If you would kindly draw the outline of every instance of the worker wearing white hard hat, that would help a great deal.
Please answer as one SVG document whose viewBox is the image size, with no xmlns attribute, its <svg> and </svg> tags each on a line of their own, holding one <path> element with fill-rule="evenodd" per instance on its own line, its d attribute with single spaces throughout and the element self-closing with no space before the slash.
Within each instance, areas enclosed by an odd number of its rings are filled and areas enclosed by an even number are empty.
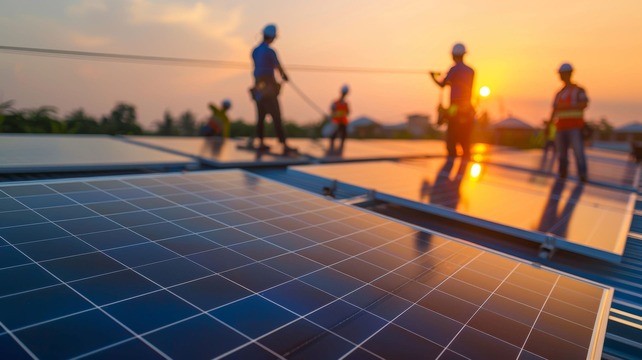
<svg viewBox="0 0 642 360">
<path fill-rule="evenodd" d="M 448 85 L 450 88 L 450 103 L 448 108 L 442 109 L 440 104 L 440 111 L 446 119 L 447 124 L 446 141 L 447 152 L 449 157 L 454 157 L 458 155 L 457 148 L 458 144 L 462 150 L 462 158 L 469 159 L 470 155 L 471 137 L 475 112 L 472 103 L 472 90 L 475 73 L 473 69 L 464 63 L 463 59 L 467 51 L 465 47 L 462 43 L 455 43 L 452 48 L 451 55 L 455 63 L 449 70 L 446 76 L 441 80 L 436 77 L 440 74 L 433 72 L 430 73 L 433 80 L 438 86 L 442 88 Z"/>
<path fill-rule="evenodd" d="M 580 180 L 585 183 L 588 179 L 588 171 L 586 158 L 584 150 L 584 131 L 586 128 L 586 124 L 584 120 L 584 111 L 588 104 L 589 100 L 587 95 L 585 89 L 572 82 L 571 78 L 574 69 L 572 65 L 568 63 L 563 63 L 558 69 L 559 76 L 564 85 L 562 89 L 557 93 L 554 99 L 552 113 L 549 121 L 554 122 L 556 126 L 556 144 L 559 160 L 559 178 L 566 178 L 568 174 L 568 150 L 572 148 L 575 156 L 577 171 Z"/>
<path fill-rule="evenodd" d="M 466 50 L 465 46 L 461 43 L 457 43 L 455 44 L 454 44 L 451 52 L 453 56 L 462 56 L 466 54 Z"/>
<path fill-rule="evenodd" d="M 573 70 L 573 68 L 571 64 L 567 63 L 562 63 L 564 64 L 561 64 L 558 70 L 559 73 L 572 72 Z"/>
<path fill-rule="evenodd" d="M 349 86 L 344 84 L 341 88 L 341 93 L 340 98 L 332 103 L 331 108 L 331 115 L 332 121 L 336 127 L 332 134 L 331 133 L 329 151 L 330 155 L 338 155 L 342 154 L 344 148 L 345 140 L 347 136 L 347 130 L 348 118 L 350 111 L 349 106 L 346 100 L 346 97 L 349 91 Z M 340 137 L 340 144 L 338 149 L 335 149 L 335 141 L 337 137 Z"/>
<path fill-rule="evenodd" d="M 282 122 L 280 106 L 278 99 L 281 86 L 277 81 L 275 75 L 275 71 L 278 71 L 283 81 L 287 82 L 288 78 L 280 62 L 276 53 L 270 46 L 277 37 L 277 27 L 273 24 L 268 24 L 263 29 L 263 39 L 261 43 L 253 49 L 252 56 L 254 67 L 253 76 L 255 80 L 254 86 L 251 90 L 252 97 L 255 101 L 257 106 L 257 115 L 256 136 L 259 140 L 257 150 L 262 151 L 266 151 L 270 148 L 264 143 L 264 129 L 266 116 L 270 115 L 276 133 L 279 140 L 283 147 L 284 154 L 296 151 L 288 146 L 287 147 L 285 133 Z"/>
</svg>

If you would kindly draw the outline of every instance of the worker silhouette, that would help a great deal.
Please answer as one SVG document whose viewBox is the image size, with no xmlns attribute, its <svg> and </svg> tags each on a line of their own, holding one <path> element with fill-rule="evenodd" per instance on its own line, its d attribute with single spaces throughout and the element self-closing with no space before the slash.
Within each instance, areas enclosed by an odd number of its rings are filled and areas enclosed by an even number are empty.
<svg viewBox="0 0 642 360">
<path fill-rule="evenodd" d="M 440 87 L 450 86 L 450 103 L 444 114 L 447 123 L 446 140 L 447 153 L 449 157 L 457 157 L 457 144 L 462 148 L 462 157 L 468 159 L 470 158 L 471 137 L 475 112 L 471 102 L 473 82 L 475 73 L 473 69 L 464 63 L 463 58 L 466 53 L 466 49 L 464 45 L 460 43 L 456 43 L 452 49 L 452 57 L 455 64 L 450 69 L 445 77 L 441 80 L 437 79 L 438 73 L 432 71 L 430 74 L 434 82 Z"/>
<path fill-rule="evenodd" d="M 539 223 L 537 230 L 546 233 L 554 234 L 563 237 L 567 237 L 568 227 L 571 220 L 571 216 L 584 190 L 584 184 L 581 182 L 577 182 L 563 208 L 559 209 L 563 191 L 567 182 L 565 179 L 557 178 L 553 184 L 550 191 L 549 196 Z"/>
<path fill-rule="evenodd" d="M 332 121 L 336 127 L 330 138 L 330 145 L 329 150 L 330 154 L 342 154 L 347 133 L 348 116 L 350 112 L 348 103 L 345 99 L 349 91 L 348 84 L 341 87 L 341 93 L 340 98 L 333 102 L 331 106 L 331 113 Z M 338 149 L 335 146 L 335 141 L 338 136 L 340 137 L 340 143 Z"/>
<path fill-rule="evenodd" d="M 257 115 L 256 136 L 259 140 L 258 151 L 269 151 L 270 148 L 264 142 L 264 129 L 266 116 L 270 115 L 277 136 L 283 147 L 283 153 L 286 155 L 297 152 L 294 148 L 289 147 L 286 142 L 286 138 L 282 122 L 280 105 L 278 99 L 281 86 L 276 80 L 274 72 L 278 70 L 283 81 L 287 82 L 288 78 L 278 58 L 276 53 L 270 46 L 277 37 L 277 27 L 273 24 L 269 24 L 263 28 L 263 39 L 261 43 L 253 49 L 252 56 L 254 67 L 253 75 L 255 82 L 254 86 L 251 90 L 251 95 L 257 106 Z"/>
<path fill-rule="evenodd" d="M 589 100 L 584 89 L 571 81 L 573 69 L 572 65 L 565 63 L 559 67 L 558 73 L 565 86 L 556 94 L 553 105 L 551 116 L 549 121 L 555 122 L 556 128 L 556 145 L 559 161 L 559 178 L 566 178 L 568 174 L 568 150 L 572 149 L 575 157 L 579 179 L 583 182 L 588 181 L 588 171 L 586 158 L 584 150 L 584 141 L 582 131 L 585 125 L 584 116 L 584 110 L 588 105 Z"/>
<path fill-rule="evenodd" d="M 232 105 L 231 100 L 226 99 L 221 102 L 220 108 L 213 103 L 209 103 L 208 106 L 211 112 L 211 115 L 208 121 L 208 126 L 212 129 L 211 133 L 217 135 L 221 136 L 225 139 L 230 138 L 230 122 L 229 118 L 227 114 Z"/>
</svg>

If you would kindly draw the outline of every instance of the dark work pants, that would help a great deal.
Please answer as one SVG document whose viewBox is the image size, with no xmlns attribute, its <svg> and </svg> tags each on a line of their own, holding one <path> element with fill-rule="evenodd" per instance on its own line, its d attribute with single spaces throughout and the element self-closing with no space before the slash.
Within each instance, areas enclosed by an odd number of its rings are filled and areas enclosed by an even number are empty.
<svg viewBox="0 0 642 360">
<path fill-rule="evenodd" d="M 337 126 L 334 132 L 332 133 L 331 138 L 331 148 L 334 148 L 334 143 L 336 138 L 340 135 L 340 146 L 342 149 L 347 135 L 347 125 L 345 124 L 337 124 Z"/>
<path fill-rule="evenodd" d="M 462 147 L 462 156 L 465 160 L 470 158 L 471 137 L 473 127 L 473 123 L 472 119 L 464 118 L 463 121 L 458 117 L 449 120 L 446 138 L 446 145 L 449 158 L 450 157 L 457 157 L 457 143 Z"/>
<path fill-rule="evenodd" d="M 265 119 L 268 114 L 271 116 L 277 137 L 282 144 L 286 144 L 285 135 L 283 127 L 279 102 L 277 96 L 264 96 L 256 102 L 257 106 L 257 112 L 258 116 L 257 121 L 257 136 L 262 144 L 264 136 Z"/>
<path fill-rule="evenodd" d="M 568 166 L 569 162 L 568 155 L 569 148 L 573 150 L 575 157 L 578 175 L 581 179 L 587 178 L 587 162 L 584 149 L 584 142 L 582 137 L 581 128 L 574 128 L 576 129 L 558 130 L 556 134 L 556 145 L 558 150 L 559 162 L 559 173 L 561 177 L 566 177 L 568 172 Z"/>
</svg>

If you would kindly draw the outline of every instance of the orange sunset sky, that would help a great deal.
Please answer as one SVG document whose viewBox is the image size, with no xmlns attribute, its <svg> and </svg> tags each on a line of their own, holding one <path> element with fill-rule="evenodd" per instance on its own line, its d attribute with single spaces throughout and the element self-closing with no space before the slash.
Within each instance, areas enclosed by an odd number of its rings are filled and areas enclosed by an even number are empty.
<svg viewBox="0 0 642 360">
<path fill-rule="evenodd" d="M 637 0 L 531 1 L 498 0 L 406 1 L 348 0 L 296 1 L 62 0 L 55 1 L 5 0 L 0 3 L 0 46 L 10 46 L 239 62 L 248 64 L 248 68 L 172 66 L 148 62 L 134 63 L 36 56 L 0 51 L 0 101 L 12 100 L 18 109 L 54 105 L 62 116 L 79 107 L 97 117 L 108 113 L 118 101 L 126 101 L 137 107 L 139 122 L 149 130 L 167 109 L 176 116 L 189 109 L 200 119 L 207 115 L 207 103 L 228 98 L 233 101 L 232 118 L 254 119 L 255 111 L 247 90 L 251 84 L 250 51 L 260 40 L 260 31 L 266 23 L 277 23 L 279 34 L 274 46 L 284 66 L 294 84 L 325 111 L 344 83 L 352 89 L 349 99 L 354 117 L 365 115 L 386 124 L 401 123 L 410 112 L 434 115 L 440 92 L 426 74 L 431 70 L 445 72 L 451 64 L 450 51 L 453 42 L 465 42 L 469 52 L 465 59 L 476 71 L 476 88 L 486 84 L 492 92 L 481 104 L 495 122 L 511 114 L 536 126 L 549 115 L 552 98 L 561 85 L 556 70 L 562 62 L 571 62 L 576 69 L 574 79 L 586 89 L 591 101 L 586 118 L 596 120 L 605 117 L 616 126 L 642 120 L 642 69 L 642 2 Z M 281 100 L 284 118 L 303 124 L 319 120 L 321 115 L 286 84 Z M 295 70 L 295 65 L 413 70 L 418 73 L 369 73 Z"/>
</svg>

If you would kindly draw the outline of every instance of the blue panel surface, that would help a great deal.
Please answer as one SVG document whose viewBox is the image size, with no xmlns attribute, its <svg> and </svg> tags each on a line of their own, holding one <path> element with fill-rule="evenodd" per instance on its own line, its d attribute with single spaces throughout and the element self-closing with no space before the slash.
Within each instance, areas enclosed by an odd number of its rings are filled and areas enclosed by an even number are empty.
<svg viewBox="0 0 642 360">
<path fill-rule="evenodd" d="M 11 199 L 13 205 L 0 209 L 0 216 L 8 220 L 0 224 L 0 351 L 14 358 L 286 358 L 316 359 L 345 358 L 600 358 L 606 316 L 613 290 L 547 269 L 540 268 L 445 237 L 239 171 L 210 172 L 42 182 L 38 184 L 0 185 L 0 199 Z M 41 201 L 44 192 L 55 199 L 49 206 Z M 35 201 L 20 201 L 33 195 Z"/>
</svg>

